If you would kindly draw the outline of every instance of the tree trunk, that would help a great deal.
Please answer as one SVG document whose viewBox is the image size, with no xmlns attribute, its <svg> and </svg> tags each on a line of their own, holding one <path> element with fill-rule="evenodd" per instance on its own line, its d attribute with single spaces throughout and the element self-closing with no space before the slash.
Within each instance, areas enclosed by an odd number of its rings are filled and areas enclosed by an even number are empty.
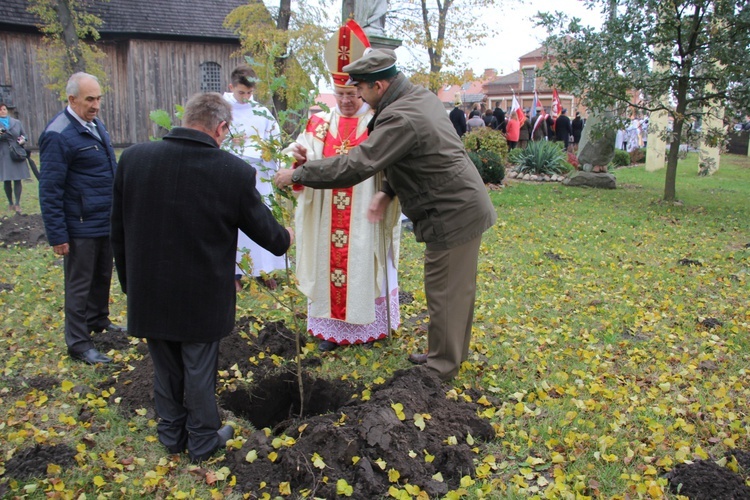
<svg viewBox="0 0 750 500">
<path fill-rule="evenodd" d="M 67 51 L 71 69 L 73 73 L 86 71 L 86 65 L 80 45 L 80 42 L 78 37 L 73 15 L 73 10 L 68 0 L 56 0 L 52 6 L 59 19 L 62 26 L 62 31 L 61 35 L 64 43 L 67 48 Z"/>
<path fill-rule="evenodd" d="M 676 176 L 679 157 L 679 148 L 681 144 L 682 136 L 682 132 L 685 120 L 685 112 L 687 108 L 688 78 L 683 76 L 678 79 L 675 98 L 677 103 L 674 115 L 672 137 L 667 163 L 664 194 L 664 201 L 673 202 L 676 200 Z M 690 68 L 683 68 L 683 73 L 689 74 Z"/>
<path fill-rule="evenodd" d="M 679 149 L 681 142 L 681 136 L 684 123 L 684 118 L 674 119 L 673 128 L 673 140 L 670 144 L 670 149 L 667 162 L 665 181 L 664 195 L 663 200 L 669 202 L 674 202 L 676 199 L 676 180 L 677 166 L 679 158 Z"/>
<path fill-rule="evenodd" d="M 279 13 L 277 21 L 277 29 L 285 31 L 288 31 L 291 14 L 291 0 L 280 0 L 279 9 Z M 287 53 L 289 47 L 284 47 L 285 51 L 283 56 L 276 58 L 275 62 L 276 70 L 276 74 L 280 75 L 284 74 L 287 63 L 291 56 L 291 54 Z M 289 107 L 286 99 L 275 92 L 272 97 L 274 104 L 274 112 L 277 116 L 279 112 L 284 111 Z"/>
</svg>

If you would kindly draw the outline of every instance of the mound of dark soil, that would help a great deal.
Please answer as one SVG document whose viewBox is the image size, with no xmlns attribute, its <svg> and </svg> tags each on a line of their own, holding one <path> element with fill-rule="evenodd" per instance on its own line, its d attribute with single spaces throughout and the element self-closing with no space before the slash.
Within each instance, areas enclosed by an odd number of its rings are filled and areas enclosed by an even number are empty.
<svg viewBox="0 0 750 500">
<path fill-rule="evenodd" d="M 125 351 L 131 347 L 131 342 L 134 338 L 129 336 L 125 333 L 103 331 L 101 332 L 92 334 L 92 340 L 96 346 L 97 349 L 105 353 L 111 350 Z"/>
<path fill-rule="evenodd" d="M 687 497 L 692 500 L 714 500 L 718 499 L 733 500 L 745 500 L 750 499 L 750 489 L 740 475 L 727 468 L 721 466 L 710 460 L 697 460 L 691 464 L 679 464 L 665 475 L 669 482 L 670 491 Z"/>
<path fill-rule="evenodd" d="M 16 215 L 3 217 L 0 221 L 0 247 L 18 246 L 28 248 L 46 243 L 46 235 L 41 215 L 39 214 L 16 214 Z"/>
<path fill-rule="evenodd" d="M 23 480 L 41 476 L 46 476 L 48 464 L 55 464 L 63 468 L 75 465 L 75 456 L 77 452 L 73 449 L 65 445 L 35 445 L 34 447 L 25 449 L 17 453 L 9 460 L 5 464 L 5 476 Z"/>
<path fill-rule="evenodd" d="M 289 482 L 293 491 L 309 490 L 309 497 L 335 498 L 338 479 L 343 479 L 354 489 L 351 498 L 372 498 L 385 495 L 391 485 L 415 484 L 435 498 L 458 486 L 462 476 L 472 474 L 474 454 L 467 440 L 469 434 L 478 440 L 489 440 L 495 435 L 489 422 L 478 418 L 475 405 L 446 399 L 440 380 L 424 367 L 397 371 L 391 380 L 373 389 L 369 401 L 359 401 L 343 406 L 336 412 L 297 421 L 283 429 L 283 433 L 295 439 L 294 445 L 277 449 L 272 446 L 273 433 L 269 437 L 263 430 L 253 433 L 240 450 L 229 451 L 226 458 L 227 464 L 237 478 L 237 489 L 247 493 L 275 492 L 281 482 Z M 390 482 L 389 471 L 397 471 L 400 475 L 397 483 Z M 420 429 L 415 423 L 416 413 L 424 418 L 424 428 Z M 321 457 L 326 465 L 312 463 L 315 452 Z M 273 462 L 268 458 L 271 451 L 279 454 Z M 251 464 L 248 460 L 248 455 L 258 455 Z M 433 478 L 439 471 L 444 481 Z M 267 483 L 264 490 L 259 489 L 261 482 Z"/>
<path fill-rule="evenodd" d="M 31 389 L 35 389 L 39 391 L 46 391 L 51 390 L 59 385 L 60 381 L 56 377 L 47 375 L 35 375 L 37 376 L 27 377 L 19 376 L 6 378 L 3 382 L 5 387 L 11 395 L 15 395 L 30 391 Z"/>
</svg>

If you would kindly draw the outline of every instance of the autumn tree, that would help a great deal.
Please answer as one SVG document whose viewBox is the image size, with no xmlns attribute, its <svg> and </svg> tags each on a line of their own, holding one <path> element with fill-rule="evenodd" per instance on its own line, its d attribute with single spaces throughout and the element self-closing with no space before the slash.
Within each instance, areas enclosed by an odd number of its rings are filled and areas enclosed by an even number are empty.
<svg viewBox="0 0 750 500">
<path fill-rule="evenodd" d="M 38 28 L 44 35 L 43 46 L 39 51 L 39 60 L 49 82 L 47 87 L 60 95 L 61 99 L 65 99 L 65 86 L 70 75 L 76 72 L 83 71 L 97 76 L 104 87 L 106 82 L 106 74 L 101 63 L 105 55 L 94 43 L 101 37 L 97 29 L 102 23 L 101 19 L 87 11 L 93 4 L 94 0 L 30 0 L 29 11 L 39 18 Z"/>
<path fill-rule="evenodd" d="M 482 16 L 490 8 L 499 4 L 499 0 L 394 0 L 390 5 L 387 21 L 387 32 L 397 34 L 411 50 L 424 50 L 427 55 L 427 66 L 421 65 L 406 69 L 412 74 L 412 81 L 422 84 L 435 93 L 446 83 L 464 83 L 460 79 L 464 70 L 458 66 L 465 51 L 480 46 L 485 35 L 491 29 L 482 21 Z"/>
<path fill-rule="evenodd" d="M 276 113 L 295 107 L 306 100 L 307 94 L 317 88 L 320 79 L 328 77 L 323 56 L 323 49 L 330 33 L 326 27 L 329 23 L 327 11 L 303 1 L 295 2 L 295 10 L 291 9 L 291 0 L 280 0 L 279 7 L 269 7 L 258 1 L 250 2 L 233 10 L 226 18 L 225 25 L 240 37 L 241 53 L 250 56 L 260 80 L 256 85 L 260 98 L 272 98 Z"/>
<path fill-rule="evenodd" d="M 595 112 L 619 109 L 623 116 L 661 111 L 668 113 L 672 120 L 672 129 L 661 132 L 669 147 L 664 194 L 664 201 L 676 201 L 676 176 L 680 145 L 684 143 L 686 132 L 697 119 L 719 114 L 723 107 L 746 109 L 750 106 L 750 3 L 729 0 L 587 0 L 589 8 L 599 7 L 607 15 L 601 29 L 583 26 L 578 19 L 569 19 L 561 13 L 539 15 L 540 23 L 546 27 L 550 35 L 544 45 L 554 53 L 554 65 L 547 64 L 540 73 L 551 85 L 566 89 L 581 97 L 584 104 Z M 702 131 L 703 140 L 715 145 L 723 132 L 719 129 Z"/>
</svg>

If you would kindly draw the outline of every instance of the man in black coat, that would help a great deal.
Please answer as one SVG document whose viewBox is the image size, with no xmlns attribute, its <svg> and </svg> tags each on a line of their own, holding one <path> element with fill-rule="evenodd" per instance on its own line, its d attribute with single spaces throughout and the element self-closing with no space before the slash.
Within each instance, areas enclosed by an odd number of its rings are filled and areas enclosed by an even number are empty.
<svg viewBox="0 0 750 500">
<path fill-rule="evenodd" d="M 499 102 L 497 102 L 493 114 L 497 121 L 496 129 L 504 131 L 505 125 L 505 112 L 503 111 Z"/>
<path fill-rule="evenodd" d="M 460 108 L 461 104 L 461 100 L 457 100 L 454 104 L 454 108 L 449 114 L 449 118 L 455 129 L 457 134 L 461 137 L 467 132 L 467 122 L 465 113 Z"/>
<path fill-rule="evenodd" d="M 556 119 L 555 126 L 555 132 L 557 141 L 563 141 L 565 151 L 567 151 L 572 133 L 572 126 L 570 118 L 567 115 L 567 109 L 563 108 L 560 116 Z"/>
<path fill-rule="evenodd" d="M 231 105 L 215 92 L 193 96 L 186 105 L 183 120 L 185 126 L 172 129 L 163 141 L 139 144 L 123 151 L 115 178 L 111 224 L 111 239 L 117 271 L 123 292 L 127 294 L 129 334 L 146 340 L 154 367 L 154 396 L 156 411 L 160 419 L 157 430 L 160 442 L 172 453 L 182 453 L 187 447 L 191 460 L 200 461 L 209 457 L 233 436 L 233 429 L 227 425 L 222 428 L 215 397 L 219 341 L 230 333 L 234 325 L 235 311 L 234 267 L 238 228 L 260 245 L 276 255 L 285 253 L 293 240 L 293 232 L 278 224 L 255 188 L 256 171 L 242 160 L 218 148 L 228 133 L 231 120 Z"/>
</svg>

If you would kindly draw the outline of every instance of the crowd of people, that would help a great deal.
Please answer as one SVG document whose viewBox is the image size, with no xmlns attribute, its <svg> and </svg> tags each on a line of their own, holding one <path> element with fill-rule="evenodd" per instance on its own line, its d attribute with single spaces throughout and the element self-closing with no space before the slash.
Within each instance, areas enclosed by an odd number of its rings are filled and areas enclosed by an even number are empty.
<svg viewBox="0 0 750 500">
<path fill-rule="evenodd" d="M 567 109 L 563 108 L 559 116 L 555 119 L 542 107 L 537 108 L 535 115 L 531 116 L 529 108 L 524 110 L 523 119 L 519 118 L 517 113 L 503 110 L 499 102 L 496 103 L 494 110 L 487 108 L 482 112 L 479 105 L 475 104 L 467 116 L 460 98 L 456 96 L 452 109 L 449 113 L 449 118 L 457 134 L 461 137 L 468 132 L 483 128 L 489 128 L 501 132 L 506 139 L 509 149 L 519 148 L 524 149 L 528 146 L 529 142 L 547 140 L 561 142 L 566 152 L 572 144 L 572 150 L 577 150 L 585 123 L 579 112 L 575 113 L 575 117 L 572 121 L 567 114 Z"/>
</svg>

